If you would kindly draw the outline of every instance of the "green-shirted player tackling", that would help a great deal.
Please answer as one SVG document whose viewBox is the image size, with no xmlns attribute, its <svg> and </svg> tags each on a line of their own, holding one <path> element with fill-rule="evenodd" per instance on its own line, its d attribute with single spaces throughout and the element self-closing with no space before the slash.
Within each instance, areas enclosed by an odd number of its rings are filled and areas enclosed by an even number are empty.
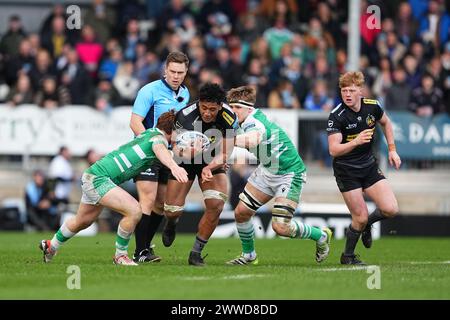
<svg viewBox="0 0 450 320">
<path fill-rule="evenodd" d="M 238 134 L 235 141 L 235 145 L 247 149 L 256 156 L 260 164 L 250 177 L 243 191 L 239 196 L 240 200 L 235 210 L 236 225 L 242 245 L 242 252 L 239 257 L 226 263 L 239 265 L 258 264 L 254 243 L 254 229 L 252 218 L 258 208 L 270 200 L 274 198 L 274 204 L 272 212 L 272 228 L 278 235 L 292 238 L 311 239 L 316 241 L 316 261 L 321 262 L 326 259 L 329 253 L 329 246 L 332 234 L 331 230 L 327 228 L 321 229 L 291 220 L 298 205 L 303 185 L 306 181 L 306 168 L 295 147 L 287 135 L 278 125 L 269 121 L 260 110 L 253 107 L 256 99 L 255 91 L 250 85 L 229 90 L 227 97 L 228 103 L 237 115 L 243 134 Z"/>
<path fill-rule="evenodd" d="M 64 243 L 80 231 L 90 226 L 98 218 L 104 206 L 120 213 L 124 216 L 119 223 L 116 239 L 116 250 L 113 262 L 118 265 L 138 265 L 128 257 L 128 244 L 136 225 L 141 218 L 142 212 L 140 205 L 131 195 L 118 186 L 122 183 L 132 178 L 149 167 L 154 161 L 158 160 L 169 168 L 179 182 L 188 182 L 187 172 L 177 165 L 167 147 L 171 137 L 175 113 L 171 111 L 163 114 L 159 117 L 156 128 L 146 130 L 129 143 L 123 145 L 96 162 L 83 173 L 82 180 L 82 197 L 78 211 L 75 217 L 67 220 L 60 228 L 51 240 L 42 240 L 40 245 L 44 258 L 44 262 L 50 262 L 60 247 Z"/>
</svg>

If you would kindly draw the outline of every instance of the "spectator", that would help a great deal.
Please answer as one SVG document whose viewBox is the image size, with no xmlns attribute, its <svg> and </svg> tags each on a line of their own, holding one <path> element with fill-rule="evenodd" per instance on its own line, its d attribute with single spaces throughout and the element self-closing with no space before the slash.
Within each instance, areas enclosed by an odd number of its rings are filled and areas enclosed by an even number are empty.
<svg viewBox="0 0 450 320">
<path fill-rule="evenodd" d="M 21 42 L 26 36 L 26 35 L 22 27 L 22 23 L 19 15 L 12 15 L 9 20 L 8 30 L 0 40 L 0 54 L 4 54 L 7 59 L 11 58 L 15 56 L 19 53 L 19 47 Z"/>
<path fill-rule="evenodd" d="M 414 39 L 418 29 L 418 24 L 417 20 L 413 17 L 412 12 L 411 5 L 406 1 L 401 3 L 400 3 L 398 8 L 397 15 L 395 19 L 395 29 L 399 38 L 400 42 L 402 42 L 405 46 L 409 46 L 412 40 Z"/>
<path fill-rule="evenodd" d="M 122 48 L 124 48 L 124 58 L 127 60 L 134 61 L 136 58 L 136 47 L 138 43 L 139 42 L 144 40 L 140 38 L 139 31 L 139 24 L 137 19 L 133 18 L 131 18 L 127 23 L 127 31 L 125 36 L 122 40 Z"/>
<path fill-rule="evenodd" d="M 31 46 L 29 39 L 25 38 L 20 42 L 19 50 L 18 54 L 10 58 L 5 66 L 5 78 L 6 82 L 10 85 L 14 85 L 17 81 L 19 73 L 28 74 L 33 66 L 34 56 L 32 55 Z"/>
<path fill-rule="evenodd" d="M 57 15 L 52 18 L 51 30 L 49 33 L 45 33 L 41 35 L 42 47 L 48 51 L 53 58 L 57 58 L 62 55 L 64 45 L 67 44 L 73 45 L 75 43 L 76 37 L 74 33 L 70 32 L 66 27 L 66 21 L 64 17 L 65 16 Z"/>
<path fill-rule="evenodd" d="M 159 79 L 160 75 L 162 64 L 157 55 L 151 51 L 147 51 L 143 56 L 138 58 L 135 64 L 134 68 L 136 77 L 139 81 L 141 87 L 149 82 L 149 80 L 154 78 Z"/>
<path fill-rule="evenodd" d="M 393 82 L 390 88 L 387 89 L 385 102 L 384 105 L 386 110 L 404 111 L 408 110 L 409 101 L 411 94 L 411 88 L 406 80 L 406 73 L 402 66 L 398 66 L 393 73 Z"/>
<path fill-rule="evenodd" d="M 121 99 L 119 94 L 113 85 L 112 85 L 110 80 L 106 79 L 100 79 L 100 80 L 95 91 L 94 98 L 95 99 L 94 104 L 96 110 L 103 112 L 108 113 L 115 107 L 119 105 Z"/>
<path fill-rule="evenodd" d="M 100 60 L 103 54 L 103 47 L 96 39 L 96 34 L 92 26 L 88 25 L 84 25 L 81 32 L 81 41 L 76 44 L 76 50 L 78 54 L 80 61 L 85 64 L 83 65 L 89 73 L 92 78 L 96 78 Z"/>
<path fill-rule="evenodd" d="M 437 52 L 441 51 L 440 50 L 449 39 L 450 21 L 450 16 L 445 10 L 438 2 L 434 0 L 430 0 L 428 3 L 428 9 L 426 13 L 421 17 L 419 21 L 420 25 L 419 27 L 418 34 L 425 43 Z"/>
<path fill-rule="evenodd" d="M 10 91 L 6 99 L 8 104 L 12 106 L 17 106 L 23 104 L 29 104 L 33 103 L 33 93 L 29 77 L 25 74 L 20 74 L 16 86 Z"/>
<path fill-rule="evenodd" d="M 298 5 L 296 1 L 292 0 L 262 0 L 259 7 L 259 12 L 263 18 L 265 18 L 268 23 L 271 24 L 275 21 L 280 18 L 284 20 L 287 24 L 287 25 L 291 30 L 296 28 L 296 17 L 298 10 Z"/>
<path fill-rule="evenodd" d="M 116 16 L 115 11 L 106 4 L 104 0 L 92 0 L 92 6 L 86 9 L 83 16 L 84 20 L 84 25 L 90 25 L 95 30 L 98 40 L 102 46 L 106 45 L 107 41 L 111 37 L 112 31 L 116 23 Z"/>
<path fill-rule="evenodd" d="M 99 77 L 105 79 L 111 80 L 115 77 L 118 67 L 123 60 L 123 56 L 121 48 L 117 46 L 115 46 L 109 51 L 109 55 L 101 64 L 99 70 Z"/>
<path fill-rule="evenodd" d="M 53 199 L 50 191 L 48 187 L 44 173 L 40 169 L 33 172 L 32 180 L 26 185 L 25 192 L 25 199 L 27 214 L 27 220 L 32 226 L 36 227 L 38 231 L 44 231 L 57 230 L 59 226 L 58 220 L 57 208 L 52 203 Z"/>
<path fill-rule="evenodd" d="M 325 111 L 329 112 L 333 106 L 333 99 L 329 98 L 327 94 L 327 83 L 323 80 L 318 80 L 314 83 L 312 92 L 307 95 L 305 100 L 304 109 L 311 111 Z"/>
<path fill-rule="evenodd" d="M 263 66 L 261 62 L 258 58 L 252 58 L 248 65 L 248 71 L 244 74 L 243 79 L 245 84 L 250 85 L 255 87 L 256 91 L 256 100 L 255 104 L 261 107 L 267 107 L 267 98 L 268 78 L 263 69 Z"/>
<path fill-rule="evenodd" d="M 29 73 L 30 78 L 32 86 L 35 91 L 39 89 L 42 85 L 41 83 L 43 78 L 49 76 L 55 76 L 56 73 L 53 67 L 51 57 L 47 50 L 43 49 L 40 49 L 37 54 L 34 62 Z"/>
<path fill-rule="evenodd" d="M 290 80 L 294 86 L 294 89 L 297 96 L 301 105 L 303 104 L 309 91 L 309 81 L 304 75 L 302 69 L 301 61 L 299 58 L 293 57 L 287 66 L 281 70 L 281 75 L 286 78 Z"/>
<path fill-rule="evenodd" d="M 41 88 L 36 94 L 35 98 L 34 103 L 45 109 L 55 109 L 61 106 L 67 105 L 71 102 L 67 99 L 69 95 L 66 88 L 58 88 L 57 83 L 55 78 L 51 76 L 47 76 L 43 78 Z"/>
<path fill-rule="evenodd" d="M 113 84 L 119 94 L 121 98 L 121 103 L 125 105 L 132 105 L 140 86 L 139 80 L 134 77 L 133 74 L 134 69 L 132 61 L 125 61 L 120 65 L 116 74 L 113 80 Z"/>
<path fill-rule="evenodd" d="M 222 47 L 217 50 L 215 60 L 210 67 L 215 66 L 215 68 L 221 75 L 223 79 L 225 85 L 225 89 L 236 87 L 242 84 L 241 80 L 243 71 L 241 66 L 231 60 L 230 53 L 226 47 Z"/>
<path fill-rule="evenodd" d="M 263 36 L 267 42 L 269 46 L 271 55 L 274 60 L 280 57 L 280 53 L 281 49 L 286 42 L 290 42 L 293 39 L 294 33 L 287 28 L 285 18 L 279 16 L 274 22 L 271 27 L 264 31 Z"/>
<path fill-rule="evenodd" d="M 60 81 L 63 86 L 67 87 L 70 93 L 70 99 L 72 104 L 77 104 L 84 105 L 88 104 L 92 101 L 91 96 L 91 87 L 92 83 L 90 78 L 86 70 L 83 65 L 79 61 L 77 52 L 73 48 L 69 48 L 67 54 L 67 63 L 65 67 L 61 70 L 59 75 Z"/>
<path fill-rule="evenodd" d="M 407 81 L 410 86 L 412 89 L 416 88 L 421 85 L 420 84 L 422 75 L 420 71 L 417 59 L 414 56 L 410 55 L 406 55 L 404 59 L 403 60 L 403 67 L 405 68 L 407 75 Z"/>
<path fill-rule="evenodd" d="M 423 117 L 430 117 L 443 111 L 442 100 L 442 91 L 434 86 L 434 80 L 432 76 L 428 74 L 423 76 L 421 83 L 421 87 L 414 89 L 411 96 L 409 105 L 409 109 L 413 112 L 418 116 Z"/>
<path fill-rule="evenodd" d="M 282 78 L 276 88 L 270 92 L 268 99 L 268 104 L 269 108 L 297 109 L 300 109 L 300 104 L 294 90 L 292 83 L 287 79 Z"/>
<path fill-rule="evenodd" d="M 62 146 L 59 151 L 57 156 L 52 159 L 49 165 L 49 170 L 48 175 L 50 180 L 51 178 L 55 197 L 55 203 L 59 204 L 60 203 L 67 205 L 70 201 L 70 195 L 74 178 L 74 172 L 72 166 L 70 162 L 71 154 L 68 148 L 64 146 Z"/>
<path fill-rule="evenodd" d="M 383 106 L 384 104 L 385 98 L 387 91 L 392 85 L 392 80 L 391 76 L 392 72 L 391 62 L 387 57 L 383 57 L 380 61 L 380 66 L 378 71 L 374 82 L 372 86 L 372 90 L 375 95 L 378 99 Z"/>
<path fill-rule="evenodd" d="M 395 67 L 403 57 L 407 51 L 405 46 L 400 42 L 398 40 L 397 36 L 394 31 L 386 32 L 386 37 L 381 37 L 377 40 L 377 44 L 378 52 L 382 57 L 387 57 L 393 65 Z"/>
</svg>

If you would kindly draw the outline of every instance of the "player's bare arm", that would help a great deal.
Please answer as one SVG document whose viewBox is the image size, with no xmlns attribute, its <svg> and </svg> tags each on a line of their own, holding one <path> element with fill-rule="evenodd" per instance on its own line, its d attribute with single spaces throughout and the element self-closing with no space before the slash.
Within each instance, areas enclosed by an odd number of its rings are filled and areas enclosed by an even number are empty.
<svg viewBox="0 0 450 320">
<path fill-rule="evenodd" d="M 178 166 L 174 160 L 173 161 L 172 155 L 165 145 L 161 143 L 157 144 L 153 144 L 152 148 L 159 161 L 171 170 L 171 171 L 174 176 L 179 182 L 184 183 L 188 181 L 187 172 L 182 168 Z"/>
<path fill-rule="evenodd" d="M 254 130 L 249 132 L 236 136 L 235 142 L 235 146 L 248 149 L 256 147 L 262 140 L 262 136 L 261 132 Z"/>
<path fill-rule="evenodd" d="M 136 136 L 137 136 L 146 130 L 143 124 L 144 117 L 141 116 L 134 113 L 132 113 L 130 121 L 130 127 L 135 135 Z"/>
<path fill-rule="evenodd" d="M 380 124 L 385 136 L 388 146 L 389 153 L 388 156 L 389 161 L 390 165 L 395 167 L 398 171 L 401 165 L 401 160 L 399 156 L 396 151 L 394 136 L 393 131 L 392 123 L 389 117 L 388 117 L 385 112 L 382 117 L 379 121 L 379 125 Z"/>
<path fill-rule="evenodd" d="M 233 151 L 235 143 L 235 137 L 231 138 L 227 138 L 223 139 L 221 148 L 221 152 L 212 159 L 211 163 L 204 167 L 202 171 L 202 178 L 203 182 L 210 181 L 213 177 L 212 171 L 219 168 L 224 166 L 230 157 Z"/>
</svg>

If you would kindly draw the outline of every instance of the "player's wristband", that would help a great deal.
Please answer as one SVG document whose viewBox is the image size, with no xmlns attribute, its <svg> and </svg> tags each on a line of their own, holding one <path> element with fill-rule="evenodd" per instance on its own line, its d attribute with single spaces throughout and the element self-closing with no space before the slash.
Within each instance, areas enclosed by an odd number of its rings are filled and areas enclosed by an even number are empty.
<svg viewBox="0 0 450 320">
<path fill-rule="evenodd" d="M 389 152 L 394 151 L 396 151 L 396 147 L 395 144 L 391 143 L 393 144 L 388 144 L 388 148 Z"/>
</svg>

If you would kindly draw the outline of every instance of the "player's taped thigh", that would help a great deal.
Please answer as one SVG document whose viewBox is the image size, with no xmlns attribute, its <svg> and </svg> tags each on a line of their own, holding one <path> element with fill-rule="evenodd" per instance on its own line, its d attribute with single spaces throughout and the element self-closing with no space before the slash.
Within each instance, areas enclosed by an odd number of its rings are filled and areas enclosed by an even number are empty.
<svg viewBox="0 0 450 320">
<path fill-rule="evenodd" d="M 221 200 L 225 203 L 228 199 L 228 195 L 222 192 L 216 190 L 210 189 L 206 190 L 204 190 L 203 193 L 204 200 L 208 199 L 212 199 Z"/>
<path fill-rule="evenodd" d="M 253 211 L 257 211 L 262 205 L 262 203 L 256 199 L 253 195 L 248 189 L 244 188 L 243 192 L 239 194 L 239 198 L 242 202 L 249 210 Z"/>
<path fill-rule="evenodd" d="M 291 221 L 295 212 L 295 208 L 292 207 L 284 203 L 275 203 L 272 210 L 272 223 L 275 223 L 283 225 L 289 230 L 289 234 L 295 234 L 296 230 L 295 224 L 291 223 Z"/>
</svg>

